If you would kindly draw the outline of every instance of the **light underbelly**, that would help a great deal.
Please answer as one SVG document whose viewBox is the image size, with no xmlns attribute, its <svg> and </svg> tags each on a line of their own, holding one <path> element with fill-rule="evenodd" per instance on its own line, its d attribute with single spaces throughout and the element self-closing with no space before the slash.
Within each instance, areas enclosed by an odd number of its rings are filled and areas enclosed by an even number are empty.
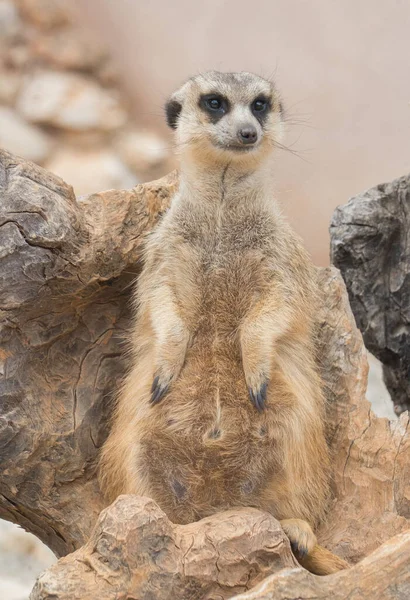
<svg viewBox="0 0 410 600">
<path fill-rule="evenodd" d="M 150 494 L 175 522 L 190 522 L 216 511 L 233 506 L 244 505 L 258 506 L 258 499 L 275 472 L 280 472 L 268 414 L 257 413 L 249 398 L 242 367 L 233 349 L 228 352 L 224 352 L 215 362 L 209 351 L 205 360 L 200 351 L 192 353 L 179 379 L 161 403 L 149 414 L 150 423 L 143 426 L 145 434 L 140 441 L 141 463 L 148 472 Z"/>
</svg>

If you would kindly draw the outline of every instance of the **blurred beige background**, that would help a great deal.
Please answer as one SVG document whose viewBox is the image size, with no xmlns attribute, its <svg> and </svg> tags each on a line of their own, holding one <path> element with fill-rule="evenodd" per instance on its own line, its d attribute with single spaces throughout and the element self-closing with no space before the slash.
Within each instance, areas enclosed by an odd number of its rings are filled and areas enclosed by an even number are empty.
<svg viewBox="0 0 410 600">
<path fill-rule="evenodd" d="M 286 212 L 303 238 L 317 263 L 326 264 L 328 260 L 328 225 L 334 207 L 366 188 L 401 175 L 410 170 L 410 2 L 406 0 L 293 0 L 260 0 L 256 2 L 241 0 L 210 0 L 201 3 L 187 0 L 74 0 L 87 24 L 100 34 L 112 53 L 122 76 L 123 83 L 133 99 L 137 120 L 162 128 L 162 105 L 167 95 L 185 78 L 202 70 L 250 70 L 275 79 L 283 97 L 290 121 L 287 143 L 298 155 L 282 152 L 276 164 L 277 187 Z"/>
</svg>

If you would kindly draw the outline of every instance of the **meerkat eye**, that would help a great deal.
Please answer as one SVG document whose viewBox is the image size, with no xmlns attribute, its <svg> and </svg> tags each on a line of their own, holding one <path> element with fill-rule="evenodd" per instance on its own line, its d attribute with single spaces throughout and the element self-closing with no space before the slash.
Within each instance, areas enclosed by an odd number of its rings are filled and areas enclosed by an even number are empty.
<svg viewBox="0 0 410 600">
<path fill-rule="evenodd" d="M 215 94 L 210 94 L 208 95 L 204 95 L 200 97 L 200 106 L 207 111 L 217 113 L 215 112 L 223 113 L 227 112 L 229 108 L 229 104 L 227 100 L 223 97 L 219 95 Z"/>
<path fill-rule="evenodd" d="M 230 107 L 228 99 L 221 95 L 215 93 L 211 93 L 200 96 L 199 101 L 199 106 L 208 116 L 209 120 L 213 123 L 217 122 L 229 111 Z"/>
<path fill-rule="evenodd" d="M 205 102 L 208 108 L 212 110 L 219 111 L 222 107 L 222 101 L 220 98 L 216 97 L 210 97 L 212 98 L 208 98 Z"/>
<path fill-rule="evenodd" d="M 257 99 L 253 102 L 252 107 L 252 111 L 255 112 L 261 112 L 266 111 L 267 107 L 268 109 L 268 104 L 266 100 L 262 99 Z"/>
</svg>

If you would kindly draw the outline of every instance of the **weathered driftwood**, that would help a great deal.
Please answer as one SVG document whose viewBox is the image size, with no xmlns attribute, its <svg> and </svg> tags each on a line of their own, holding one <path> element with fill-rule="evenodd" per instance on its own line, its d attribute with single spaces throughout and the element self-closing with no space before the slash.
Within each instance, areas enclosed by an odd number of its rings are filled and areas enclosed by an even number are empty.
<svg viewBox="0 0 410 600">
<path fill-rule="evenodd" d="M 123 340 L 129 317 L 128 304 L 131 283 L 135 277 L 143 234 L 150 229 L 168 202 L 175 178 L 171 176 L 165 185 L 150 184 L 127 191 L 97 194 L 77 203 L 71 187 L 58 178 L 32 164 L 0 152 L 0 367 L 3 377 L 0 384 L 0 516 L 18 523 L 39 537 L 60 556 L 72 551 L 84 543 L 102 507 L 101 499 L 95 477 L 95 458 L 106 432 L 106 424 L 112 393 L 117 387 L 123 371 Z"/>
<path fill-rule="evenodd" d="M 367 347 L 384 364 L 384 376 L 387 387 L 392 396 L 397 415 L 410 408 L 410 238 L 408 234 L 410 227 L 410 174 L 387 184 L 380 185 L 353 198 L 345 205 L 339 207 L 334 213 L 330 229 L 331 237 L 332 261 L 341 271 L 347 287 L 351 304 L 358 326 L 361 330 Z"/>
<path fill-rule="evenodd" d="M 41 169 L 3 152 L 0 156 L 0 301 L 1 321 L 0 354 L 2 371 L 0 417 L 0 514 L 35 533 L 61 557 L 86 543 L 103 505 L 95 476 L 96 454 L 107 432 L 107 419 L 112 406 L 112 396 L 125 369 L 124 340 L 129 323 L 130 286 L 137 274 L 142 240 L 166 207 L 177 183 L 175 175 L 128 191 L 109 191 L 76 201 L 69 185 Z M 318 356 L 328 399 L 328 436 L 334 464 L 333 501 L 328 520 L 318 533 L 321 542 L 342 557 L 356 562 L 393 536 L 410 528 L 410 438 L 408 414 L 393 423 L 375 417 L 364 397 L 367 377 L 366 356 L 361 336 L 354 323 L 341 277 L 334 268 L 317 270 L 324 299 L 318 309 Z M 107 569 L 118 573 L 125 568 L 114 551 L 103 554 Z M 81 568 L 76 554 L 62 564 L 70 564 L 70 577 L 75 581 Z M 133 532 L 133 520 L 123 515 L 123 535 Z M 134 572 L 130 566 L 128 597 L 133 598 Z M 153 598 L 154 590 L 147 583 L 142 599 Z M 201 598 L 187 588 L 182 598 Z M 251 583 L 252 561 L 247 556 Z M 95 571 L 96 563 L 88 562 L 88 568 Z M 163 576 L 162 565 L 158 572 L 159 583 Z M 202 524 L 196 524 L 193 531 L 200 531 Z M 115 547 L 112 531 L 108 537 Z M 44 598 L 37 589 L 35 598 Z"/>
<path fill-rule="evenodd" d="M 326 577 L 319 577 L 312 575 L 303 569 L 286 569 L 270 577 L 249 592 L 236 596 L 231 600 L 372 600 L 407 600 L 410 596 L 410 573 L 409 564 L 410 542 L 410 531 L 398 535 L 387 542 L 369 556 L 352 568 Z"/>
<path fill-rule="evenodd" d="M 289 543 L 278 522 L 272 517 L 255 509 L 241 509 L 221 513 L 189 525 L 173 525 L 153 500 L 135 496 L 121 496 L 107 509 L 103 511 L 88 543 L 79 550 L 63 558 L 40 577 L 31 595 L 31 600 L 110 600 L 114 598 L 126 598 L 163 600 L 185 598 L 224 599 L 247 590 L 283 567 L 296 567 L 297 563 L 292 554 Z"/>
<path fill-rule="evenodd" d="M 355 325 L 344 284 L 336 269 L 322 269 L 320 275 L 324 300 L 318 315 L 321 326 L 319 334 L 319 359 L 322 365 L 322 374 L 326 384 L 328 403 L 328 437 L 333 459 L 333 488 L 334 498 L 327 521 L 319 531 L 319 538 L 324 545 L 352 562 L 357 562 L 391 537 L 410 528 L 410 440 L 409 413 L 405 413 L 396 421 L 376 417 L 365 397 L 368 367 L 366 354 L 361 335 Z"/>
</svg>

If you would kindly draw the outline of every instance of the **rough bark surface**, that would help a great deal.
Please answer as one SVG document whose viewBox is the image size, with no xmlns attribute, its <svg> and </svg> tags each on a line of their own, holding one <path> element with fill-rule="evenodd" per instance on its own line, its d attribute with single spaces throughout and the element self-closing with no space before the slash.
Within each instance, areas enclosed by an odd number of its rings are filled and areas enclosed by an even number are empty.
<svg viewBox="0 0 410 600">
<path fill-rule="evenodd" d="M 410 408 L 410 238 L 408 234 L 410 227 L 410 174 L 388 183 L 380 185 L 353 198 L 347 204 L 336 209 L 330 226 L 332 261 L 341 271 L 347 287 L 352 308 L 358 326 L 363 333 L 366 346 L 384 364 L 384 376 L 387 387 L 392 396 L 396 413 L 400 413 Z"/>
<path fill-rule="evenodd" d="M 345 286 L 338 271 L 331 269 L 319 269 L 320 284 L 323 291 L 323 301 L 318 311 L 319 329 L 319 356 L 328 402 L 327 428 L 333 466 L 333 500 L 326 523 L 322 526 L 317 536 L 324 545 L 349 561 L 357 562 L 391 537 L 410 528 L 410 432 L 408 411 L 395 421 L 376 417 L 365 397 L 368 367 L 366 354 L 361 335 L 356 326 L 350 308 Z"/>
<path fill-rule="evenodd" d="M 116 598 L 145 600 L 180 599 L 224 599 L 251 588 L 272 573 L 284 567 L 295 567 L 297 563 L 292 554 L 289 543 L 278 522 L 272 517 L 255 509 L 241 509 L 221 513 L 189 525 L 173 525 L 152 499 L 133 496 L 121 496 L 107 509 L 103 511 L 88 543 L 79 550 L 63 558 L 40 577 L 31 595 L 31 600 L 109 600 Z"/>
<path fill-rule="evenodd" d="M 113 391 L 117 388 L 123 372 L 124 335 L 129 321 L 128 298 L 140 255 L 141 242 L 167 204 L 176 180 L 172 175 L 158 186 L 155 182 L 129 191 L 113 191 L 92 195 L 78 204 L 69 185 L 33 164 L 25 162 L 5 152 L 0 152 L 0 370 L 2 377 L 0 384 L 0 516 L 18 523 L 39 537 L 60 556 L 76 549 L 85 542 L 102 507 L 101 499 L 95 477 L 95 457 L 106 433 L 106 423 Z"/>
<path fill-rule="evenodd" d="M 406 532 L 395 537 L 384 544 L 376 551 L 352 568 L 326 577 L 317 577 L 300 568 L 283 570 L 271 576 L 249 592 L 236 596 L 231 600 L 376 600 L 407 600 L 410 596 L 410 573 L 409 564 L 410 542 L 410 532 Z"/>
<path fill-rule="evenodd" d="M 0 152 L 0 385 L 0 515 L 19 524 L 37 535 L 60 556 L 78 549 L 47 573 L 35 589 L 35 599 L 52 597 L 44 584 L 52 586 L 54 598 L 63 598 L 71 581 L 73 589 L 96 578 L 101 589 L 77 598 L 103 598 L 111 581 L 120 588 L 117 598 L 158 598 L 158 586 L 168 588 L 172 570 L 179 597 L 189 599 L 228 597 L 255 584 L 252 553 L 261 551 L 260 572 L 267 554 L 264 538 L 242 549 L 243 564 L 248 564 L 248 583 L 240 576 L 222 593 L 212 596 L 216 579 L 192 582 L 185 571 L 187 562 L 178 554 L 169 554 L 156 546 L 158 532 L 154 527 L 145 544 L 144 521 L 151 510 L 174 541 L 179 529 L 170 524 L 152 503 L 138 499 L 122 499 L 104 512 L 93 534 L 93 542 L 86 543 L 103 505 L 95 476 L 95 463 L 99 447 L 106 436 L 113 395 L 125 370 L 124 341 L 130 318 L 128 306 L 132 283 L 137 275 L 142 241 L 165 209 L 178 182 L 175 175 L 125 191 L 102 192 L 77 202 L 70 187 L 56 177 L 5 152 Z M 318 308 L 318 356 L 328 400 L 328 437 L 334 463 L 333 502 L 327 521 L 317 533 L 322 544 L 354 563 L 377 549 L 379 545 L 410 528 L 410 435 L 408 413 L 394 423 L 374 416 L 365 397 L 367 374 L 366 353 L 352 314 L 343 282 L 336 269 L 317 269 L 324 300 Z M 251 524 L 262 517 L 252 509 L 236 511 L 187 527 L 201 561 L 211 552 L 205 523 L 224 523 L 222 543 L 234 549 L 236 532 L 228 522 Z M 121 547 L 134 539 L 136 521 L 141 524 L 134 551 L 141 556 L 142 563 Z M 275 569 L 288 551 L 282 543 L 280 560 L 272 547 Z M 207 564 L 221 568 L 216 548 Z M 345 574 L 344 585 L 359 573 L 353 568 Z M 292 571 L 296 582 L 304 573 L 297 569 Z M 178 561 L 173 568 L 162 556 Z M 142 585 L 146 581 L 145 596 L 138 595 Z M 269 515 L 263 515 L 267 525 L 274 522 Z M 397 566 L 397 582 L 401 583 L 400 565 Z M 391 542 L 401 548 L 400 536 Z M 410 558 L 407 544 L 402 551 Z M 396 579 L 393 572 L 388 576 L 393 583 Z"/>
</svg>

